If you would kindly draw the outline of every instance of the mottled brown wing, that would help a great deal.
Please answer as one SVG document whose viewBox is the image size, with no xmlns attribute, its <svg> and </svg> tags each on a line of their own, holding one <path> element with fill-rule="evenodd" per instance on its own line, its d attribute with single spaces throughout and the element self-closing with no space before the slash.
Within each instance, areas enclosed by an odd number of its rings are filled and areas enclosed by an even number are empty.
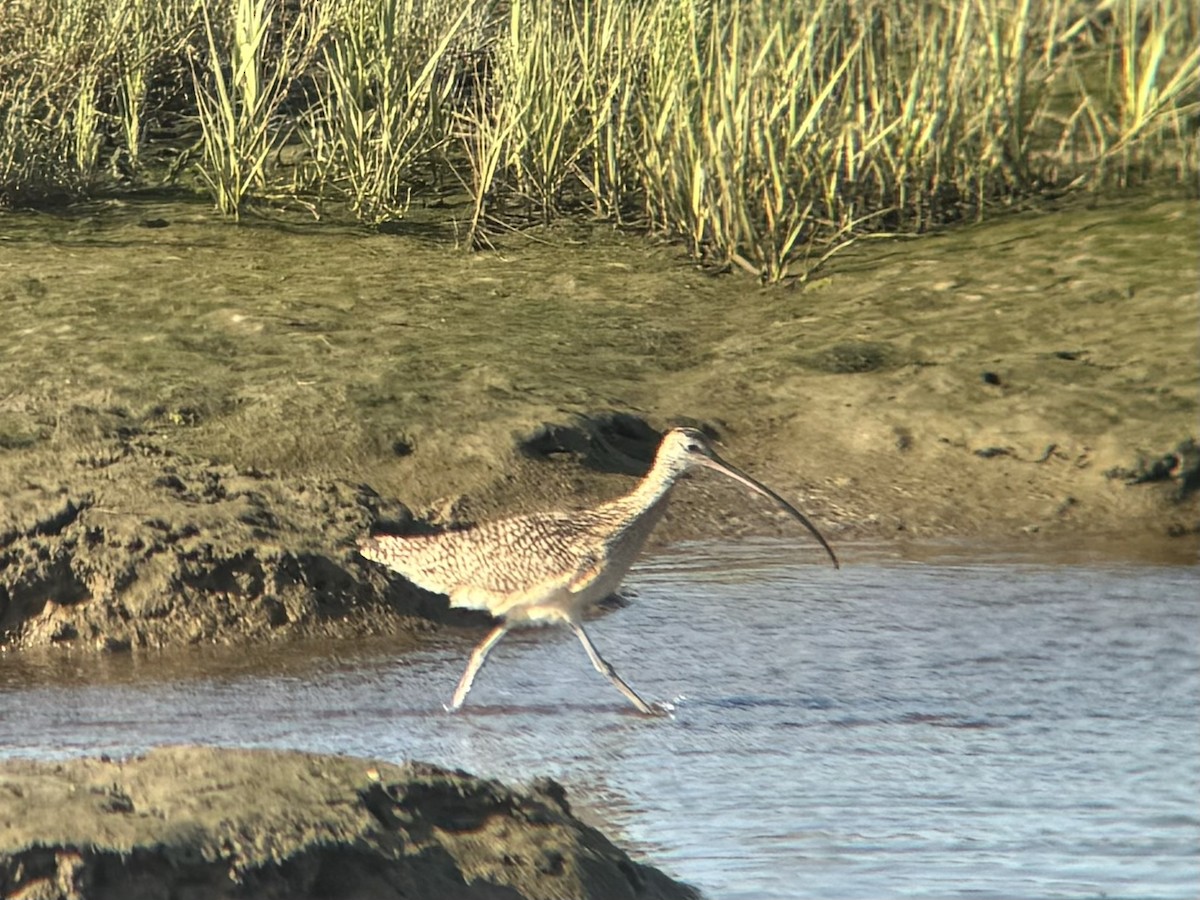
<svg viewBox="0 0 1200 900">
<path fill-rule="evenodd" d="M 363 556 L 386 565 L 423 589 L 448 595 L 453 606 L 500 612 L 561 590 L 580 591 L 601 573 L 591 530 L 563 514 L 547 513 L 516 517 L 488 523 L 466 530 L 431 535 L 407 536 L 384 535 L 361 539 L 358 546 Z"/>
</svg>

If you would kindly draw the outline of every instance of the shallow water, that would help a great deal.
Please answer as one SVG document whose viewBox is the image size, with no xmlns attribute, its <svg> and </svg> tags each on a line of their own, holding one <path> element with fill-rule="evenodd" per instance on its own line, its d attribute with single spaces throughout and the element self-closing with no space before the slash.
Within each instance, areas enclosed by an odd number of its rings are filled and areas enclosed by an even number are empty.
<svg viewBox="0 0 1200 900">
<path fill-rule="evenodd" d="M 393 759 L 418 758 L 512 781 L 546 773 L 567 782 L 573 804 L 595 815 L 618 841 L 716 900 L 817 897 L 1195 898 L 1200 887 L 1200 577 L 1193 554 L 1163 562 L 1114 562 L 1105 549 L 1053 556 L 944 545 L 898 554 L 842 547 L 848 563 L 841 572 L 795 558 L 795 546 L 749 541 L 735 546 L 687 545 L 638 565 L 627 583 L 633 602 L 588 626 L 600 650 L 645 697 L 675 702 L 672 718 L 643 720 L 592 668 L 568 631 L 549 629 L 514 633 L 501 642 L 459 716 L 442 712 L 478 632 L 463 632 L 413 651 L 385 641 L 111 658 L 18 657 L 0 661 L 0 755 L 117 754 L 171 741 L 298 748 Z"/>
</svg>

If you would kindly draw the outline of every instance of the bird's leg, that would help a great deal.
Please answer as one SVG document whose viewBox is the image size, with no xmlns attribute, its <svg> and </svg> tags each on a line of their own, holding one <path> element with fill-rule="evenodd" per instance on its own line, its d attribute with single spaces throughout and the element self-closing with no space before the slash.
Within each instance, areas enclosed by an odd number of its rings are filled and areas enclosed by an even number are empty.
<svg viewBox="0 0 1200 900">
<path fill-rule="evenodd" d="M 641 713 L 648 715 L 654 715 L 657 711 L 649 705 L 627 684 L 619 677 L 614 669 L 597 651 L 580 623 L 570 620 L 570 625 L 586 651 L 595 669 L 611 681 L 623 695 L 631 701 Z"/>
<path fill-rule="evenodd" d="M 457 686 L 450 705 L 445 708 L 451 712 L 459 710 L 472 686 L 475 677 L 483 665 L 490 651 L 504 635 L 510 627 L 507 622 L 500 622 L 471 653 L 468 664 Z"/>
</svg>

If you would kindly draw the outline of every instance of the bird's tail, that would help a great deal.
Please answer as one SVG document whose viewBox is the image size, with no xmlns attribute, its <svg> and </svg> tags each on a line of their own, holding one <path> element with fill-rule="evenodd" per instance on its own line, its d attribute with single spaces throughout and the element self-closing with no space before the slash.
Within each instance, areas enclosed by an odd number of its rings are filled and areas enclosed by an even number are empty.
<svg viewBox="0 0 1200 900">
<path fill-rule="evenodd" d="M 384 547 L 379 537 L 373 536 L 366 536 L 358 539 L 356 543 L 358 551 L 363 557 L 369 560 L 377 562 L 386 562 Z"/>
</svg>

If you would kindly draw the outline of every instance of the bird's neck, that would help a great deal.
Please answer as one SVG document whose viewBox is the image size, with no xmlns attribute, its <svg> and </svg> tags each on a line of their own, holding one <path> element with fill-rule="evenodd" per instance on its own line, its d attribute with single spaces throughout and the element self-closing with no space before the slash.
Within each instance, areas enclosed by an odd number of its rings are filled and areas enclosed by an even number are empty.
<svg viewBox="0 0 1200 900">
<path fill-rule="evenodd" d="M 636 517 L 657 506 L 664 506 L 677 479 L 677 474 L 657 460 L 649 472 L 630 493 L 616 501 L 632 516 Z"/>
</svg>

